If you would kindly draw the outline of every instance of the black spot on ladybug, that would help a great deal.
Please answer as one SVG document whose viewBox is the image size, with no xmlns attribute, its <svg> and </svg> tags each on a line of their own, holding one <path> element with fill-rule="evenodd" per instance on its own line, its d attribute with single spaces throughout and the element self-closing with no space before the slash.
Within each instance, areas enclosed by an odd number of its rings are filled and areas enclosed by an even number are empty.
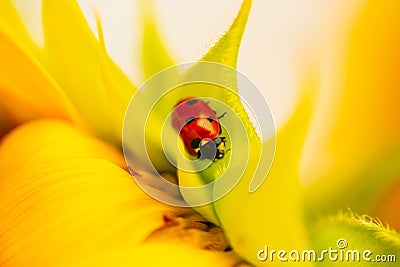
<svg viewBox="0 0 400 267">
<path fill-rule="evenodd" d="M 206 119 L 210 122 L 213 122 L 215 120 L 211 117 L 209 117 Z"/>
<path fill-rule="evenodd" d="M 200 138 L 198 138 L 194 139 L 191 143 L 191 147 L 194 149 L 199 148 L 201 140 Z"/>
<path fill-rule="evenodd" d="M 188 124 L 194 121 L 196 119 L 194 117 L 190 117 L 186 119 L 186 124 Z"/>
<path fill-rule="evenodd" d="M 185 104 L 189 105 L 193 105 L 198 102 L 197 101 L 196 99 L 191 99 L 185 102 L 187 103 Z"/>
</svg>

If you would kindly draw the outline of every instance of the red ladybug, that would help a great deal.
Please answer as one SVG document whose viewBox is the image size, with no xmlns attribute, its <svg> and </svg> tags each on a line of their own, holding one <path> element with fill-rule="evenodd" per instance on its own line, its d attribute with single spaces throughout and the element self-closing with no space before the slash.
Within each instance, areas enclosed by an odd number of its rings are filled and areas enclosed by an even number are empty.
<svg viewBox="0 0 400 267">
<path fill-rule="evenodd" d="M 197 98 L 185 98 L 177 103 L 172 114 L 172 124 L 174 128 L 179 134 L 183 141 L 186 149 L 190 154 L 195 155 L 199 158 L 204 159 L 209 159 L 213 161 L 223 158 L 225 154 L 224 147 L 225 149 L 225 137 L 218 137 L 222 131 L 221 124 L 217 121 L 226 114 L 225 113 L 218 117 L 208 104 Z"/>
</svg>

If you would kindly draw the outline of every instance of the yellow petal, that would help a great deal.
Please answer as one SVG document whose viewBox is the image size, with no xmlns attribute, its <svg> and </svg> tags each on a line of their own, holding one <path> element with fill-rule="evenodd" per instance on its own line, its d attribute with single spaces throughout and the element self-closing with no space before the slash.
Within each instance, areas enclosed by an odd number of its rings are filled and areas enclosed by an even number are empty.
<svg viewBox="0 0 400 267">
<path fill-rule="evenodd" d="M 41 120 L 26 124 L 21 126 L 11 134 L 3 138 L 2 143 L 2 148 L 0 152 L 0 168 L 5 176 L 11 175 L 19 170 L 24 166 L 45 162 L 46 160 L 73 156 L 84 158 L 100 158 L 114 163 L 121 167 L 125 166 L 124 161 L 118 150 L 110 147 L 86 133 L 74 128 L 70 124 L 56 120 L 49 119 L 47 120 Z M 8 155 L 18 155 L 18 157 L 11 157 Z"/>
<path fill-rule="evenodd" d="M 165 244 L 148 244 L 135 248 L 135 255 L 132 255 L 132 250 L 126 249 L 122 249 L 108 252 L 96 255 L 90 258 L 83 259 L 80 266 L 94 266 L 98 267 L 103 266 L 170 266 L 182 267 L 191 266 L 195 267 L 214 266 L 228 267 L 235 266 L 242 267 L 250 266 L 240 259 L 229 253 L 219 252 L 212 252 L 201 250 L 194 250 L 186 245 L 174 244 L 165 245 Z M 70 264 L 60 265 L 63 266 L 70 266 Z"/>
<path fill-rule="evenodd" d="M 383 221 L 381 222 L 387 223 L 399 232 L 400 232 L 400 213 L 398 212 L 400 205 L 400 182 L 395 182 L 385 193 L 378 203 L 376 209 L 376 213 L 378 217 Z"/>
<path fill-rule="evenodd" d="M 11 128 L 12 124 L 7 116 L 5 112 L 0 105 L 0 140 L 6 132 Z"/>
<path fill-rule="evenodd" d="M 382 194 L 389 189 L 394 180 L 398 180 L 400 171 L 400 75 L 398 75 L 400 68 L 400 33 L 399 22 L 400 2 L 395 0 L 389 1 L 367 1 L 353 29 L 348 47 L 348 55 L 347 60 L 342 68 L 345 72 L 343 92 L 336 87 L 332 89 L 331 99 L 325 100 L 340 99 L 336 110 L 332 117 L 332 108 L 321 117 L 325 119 L 319 126 L 318 134 L 314 135 L 314 155 L 307 168 L 308 175 L 319 179 L 311 185 L 307 193 L 309 204 L 314 211 L 330 209 L 335 211 L 339 207 L 350 207 L 358 213 L 373 213 L 373 208 Z"/>
<path fill-rule="evenodd" d="M 41 63 L 28 48 L 26 44 L 21 42 L 4 24 L 0 23 L 0 103 L 6 114 L 15 123 L 21 122 L 35 118 L 42 117 L 55 117 L 70 120 L 80 123 L 76 112 L 64 93 L 51 77 Z"/>
<path fill-rule="evenodd" d="M 394 151 L 398 152 L 400 147 L 400 77 L 398 73 L 400 69 L 400 30 L 398 26 L 400 19 L 398 15 L 400 4 L 397 0 L 389 1 L 370 1 L 365 7 L 352 34 L 349 46 L 349 57 L 347 63 L 346 83 L 340 112 L 338 116 L 331 146 L 333 153 L 341 157 L 337 160 L 343 163 L 347 161 L 349 165 L 353 163 L 355 157 L 362 163 Z M 363 153 L 366 146 L 371 153 Z"/>
<path fill-rule="evenodd" d="M 155 237 L 148 241 L 149 237 L 166 227 L 166 218 L 175 218 L 194 213 L 189 209 L 179 209 L 165 205 L 147 196 L 135 183 L 128 173 L 122 169 L 124 161 L 119 151 L 62 121 L 50 120 L 31 122 L 19 127 L 4 138 L 0 146 L 0 225 L 0 266 L 98 266 L 99 258 L 108 263 L 117 261 L 119 266 L 145 266 L 147 262 L 163 262 L 162 258 L 154 256 L 154 249 L 161 249 L 160 256 L 165 257 L 167 263 L 173 260 L 179 265 L 188 266 L 195 255 L 199 255 L 198 264 L 204 259 L 204 264 L 214 260 L 222 266 L 228 266 L 239 260 L 233 255 L 201 250 L 194 245 L 191 238 L 185 240 L 186 234 L 181 237 L 172 237 L 169 243 L 168 230 L 162 238 Z M 188 228 L 188 232 L 195 230 Z"/>
<path fill-rule="evenodd" d="M 0 24 L 5 26 L 9 31 L 13 33 L 13 35 L 19 42 L 24 44 L 27 49 L 32 52 L 37 56 L 41 55 L 39 49 L 34 43 L 27 32 L 25 27 L 14 6 L 11 0 L 2 0 L 0 3 Z"/>
<path fill-rule="evenodd" d="M 94 35 L 91 31 L 76 1 L 72 0 L 57 2 L 45 0 L 42 5 L 42 9 L 45 40 L 45 48 L 44 52 L 48 68 L 55 79 L 61 86 L 76 107 L 83 118 L 97 134 L 109 140 L 119 143 L 121 129 L 114 125 L 122 125 L 122 117 L 128 101 L 135 89 L 128 80 L 106 54 L 104 48 L 100 46 Z"/>
</svg>

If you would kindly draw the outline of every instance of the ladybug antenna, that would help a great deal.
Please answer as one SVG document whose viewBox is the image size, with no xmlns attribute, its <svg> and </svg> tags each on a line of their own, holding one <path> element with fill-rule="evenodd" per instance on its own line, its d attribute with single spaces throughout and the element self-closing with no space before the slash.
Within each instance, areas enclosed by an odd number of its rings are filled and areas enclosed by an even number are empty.
<svg viewBox="0 0 400 267">
<path fill-rule="evenodd" d="M 225 112 L 216 118 L 220 119 L 223 118 L 226 114 L 228 112 Z"/>
</svg>

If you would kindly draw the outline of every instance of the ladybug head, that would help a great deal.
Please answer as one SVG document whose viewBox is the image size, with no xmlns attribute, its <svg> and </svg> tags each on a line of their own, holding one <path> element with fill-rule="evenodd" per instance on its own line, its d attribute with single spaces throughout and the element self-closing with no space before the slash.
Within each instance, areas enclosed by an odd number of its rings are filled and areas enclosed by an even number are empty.
<svg viewBox="0 0 400 267">
<path fill-rule="evenodd" d="M 194 150 L 198 153 L 197 154 L 198 158 L 203 159 L 208 159 L 214 161 L 218 160 L 223 158 L 225 154 L 225 137 L 217 137 L 219 138 L 211 139 L 204 139 L 200 141 L 197 149 Z"/>
</svg>

